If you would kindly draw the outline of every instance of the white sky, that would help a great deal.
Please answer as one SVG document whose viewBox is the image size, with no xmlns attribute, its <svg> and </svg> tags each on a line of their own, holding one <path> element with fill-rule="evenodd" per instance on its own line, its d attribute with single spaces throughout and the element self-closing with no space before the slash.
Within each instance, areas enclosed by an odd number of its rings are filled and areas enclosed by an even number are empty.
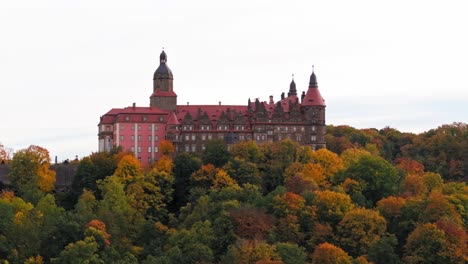
<svg viewBox="0 0 468 264">
<path fill-rule="evenodd" d="M 180 104 L 218 104 L 246 104 L 249 97 L 268 101 L 269 94 L 279 99 L 281 92 L 287 92 L 293 72 L 299 93 L 307 89 L 312 64 L 314 63 L 320 90 L 327 103 L 327 123 L 336 125 L 347 124 L 358 128 L 390 126 L 406 132 L 421 132 L 447 123 L 468 121 L 468 89 L 466 80 L 468 55 L 468 18 L 466 1 L 259 1 L 217 1 L 213 0 L 181 1 L 4 1 L 0 4 L 0 143 L 17 150 L 35 144 L 48 148 L 52 156 L 58 155 L 59 160 L 88 155 L 97 149 L 97 125 L 100 116 L 112 108 L 130 106 L 133 102 L 147 107 L 152 89 L 152 76 L 159 63 L 159 55 L 163 46 L 168 54 L 168 63 L 174 74 L 174 88 Z"/>
</svg>

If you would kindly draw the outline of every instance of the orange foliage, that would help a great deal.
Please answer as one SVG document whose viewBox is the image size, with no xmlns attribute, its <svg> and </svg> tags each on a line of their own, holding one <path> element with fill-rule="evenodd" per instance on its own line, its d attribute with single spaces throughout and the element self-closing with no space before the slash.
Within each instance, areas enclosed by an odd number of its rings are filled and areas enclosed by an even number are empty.
<svg viewBox="0 0 468 264">
<path fill-rule="evenodd" d="M 50 170 L 48 165 L 50 164 L 46 163 L 40 165 L 37 172 L 38 178 L 38 185 L 41 190 L 45 192 L 49 192 L 53 190 L 55 186 L 56 177 L 56 173 L 54 170 Z"/>
<path fill-rule="evenodd" d="M 429 222 L 433 222 L 437 221 L 442 218 L 450 219 L 452 221 L 459 224 L 463 223 L 460 215 L 455 208 L 455 206 L 451 203 L 449 201 L 443 194 L 437 191 L 433 191 L 428 198 L 428 203 L 424 211 L 423 215 L 425 220 Z"/>
<path fill-rule="evenodd" d="M 406 175 L 402 182 L 401 187 L 401 191 L 404 195 L 409 196 L 416 196 L 427 192 L 428 190 L 422 179 L 420 175 L 414 174 L 409 174 L 407 175 Z"/>
<path fill-rule="evenodd" d="M 463 227 L 456 224 L 449 220 L 445 219 L 441 219 L 436 222 L 436 226 L 441 230 L 443 230 L 450 245 L 449 247 L 454 255 L 461 259 L 464 259 L 466 263 L 468 260 L 468 235 L 466 231 Z"/>
<path fill-rule="evenodd" d="M 424 172 L 424 165 L 410 158 L 399 158 L 395 160 L 396 163 L 396 167 L 401 169 L 405 171 L 409 174 L 418 175 L 422 175 Z"/>
<path fill-rule="evenodd" d="M 390 196 L 381 200 L 377 203 L 377 208 L 382 215 L 386 218 L 393 217 L 397 217 L 401 215 L 401 210 L 405 204 L 405 198 Z"/>
<path fill-rule="evenodd" d="M 153 166 L 156 170 L 165 172 L 169 174 L 172 174 L 172 171 L 174 166 L 172 158 L 171 158 L 168 156 L 162 156 Z"/>
<path fill-rule="evenodd" d="M 104 241 L 106 246 L 109 246 L 110 244 L 110 240 L 109 240 L 111 235 L 107 233 L 106 226 L 102 221 L 95 219 L 93 220 L 92 220 L 85 226 L 88 228 L 92 228 L 100 232 L 103 236 L 105 240 Z"/>
<path fill-rule="evenodd" d="M 327 180 L 325 174 L 325 169 L 320 164 L 316 164 L 308 163 L 309 164 L 305 164 L 301 172 L 301 173 L 305 179 L 310 179 L 314 181 L 318 186 L 325 188 L 329 186 L 330 184 Z"/>
<path fill-rule="evenodd" d="M 312 264 L 352 264 L 352 258 L 344 251 L 340 248 L 328 243 L 323 243 L 316 247 L 313 254 L 312 259 Z"/>
<path fill-rule="evenodd" d="M 6 190 L 2 190 L 0 194 L 0 199 L 3 199 L 8 201 L 12 201 L 15 196 L 14 192 L 12 191 Z"/>
<path fill-rule="evenodd" d="M 175 152 L 175 148 L 171 141 L 163 140 L 160 143 L 159 147 L 159 151 L 164 155 L 168 155 L 167 156 L 171 155 Z"/>
</svg>

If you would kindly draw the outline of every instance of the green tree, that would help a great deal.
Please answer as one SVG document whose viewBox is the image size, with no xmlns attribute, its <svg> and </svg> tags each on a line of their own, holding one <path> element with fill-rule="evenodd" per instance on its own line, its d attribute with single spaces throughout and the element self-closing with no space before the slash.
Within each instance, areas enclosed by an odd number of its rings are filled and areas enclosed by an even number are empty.
<svg viewBox="0 0 468 264">
<path fill-rule="evenodd" d="M 205 145 L 205 149 L 202 154 L 202 159 L 204 164 L 212 164 L 216 167 L 221 167 L 225 164 L 226 164 L 229 159 L 230 155 L 228 151 L 227 146 L 222 140 L 209 140 Z"/>
<path fill-rule="evenodd" d="M 451 258 L 445 233 L 434 224 L 430 223 L 426 223 L 417 226 L 415 230 L 409 235 L 405 247 L 405 252 L 403 260 L 407 263 L 466 263 L 461 261 L 454 262 Z"/>
<path fill-rule="evenodd" d="M 63 264 L 100 264 L 105 262 L 101 260 L 98 254 L 98 245 L 93 237 L 87 237 L 83 240 L 81 240 L 71 244 L 67 245 L 57 258 L 53 258 L 51 261 L 52 263 Z"/>
<path fill-rule="evenodd" d="M 319 191 L 315 192 L 313 204 L 317 206 L 318 219 L 324 222 L 328 222 L 334 225 L 341 221 L 344 216 L 347 212 L 353 208 L 353 205 L 349 196 L 349 195 L 326 190 L 327 191 Z"/>
<path fill-rule="evenodd" d="M 395 251 L 398 244 L 397 238 L 393 235 L 387 235 L 382 237 L 378 240 L 373 242 L 370 247 L 368 254 L 369 260 L 375 263 L 380 263 L 397 264 L 401 262 L 398 256 Z"/>
<path fill-rule="evenodd" d="M 301 247 L 296 244 L 290 243 L 278 243 L 275 245 L 279 256 L 280 256 L 284 264 L 305 264 L 306 262 L 306 254 L 305 249 Z"/>
<path fill-rule="evenodd" d="M 179 208 L 186 204 L 189 193 L 190 178 L 193 173 L 201 168 L 202 163 L 201 159 L 197 157 L 190 153 L 184 152 L 177 155 L 174 159 L 174 165 L 173 172 L 175 179 L 175 194 L 174 201 L 178 209 Z"/>
<path fill-rule="evenodd" d="M 363 188 L 362 193 L 369 201 L 372 205 L 374 204 L 383 198 L 397 193 L 399 185 L 400 176 L 392 165 L 380 157 L 364 155 L 358 161 L 353 163 L 344 171 L 343 171 L 336 181 L 341 182 L 346 178 L 358 181 Z"/>
</svg>

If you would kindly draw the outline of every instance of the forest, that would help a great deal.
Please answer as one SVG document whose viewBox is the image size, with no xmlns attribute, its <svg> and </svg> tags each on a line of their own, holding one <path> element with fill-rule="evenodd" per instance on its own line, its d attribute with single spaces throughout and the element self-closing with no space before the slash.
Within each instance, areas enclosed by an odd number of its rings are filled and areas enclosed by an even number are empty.
<svg viewBox="0 0 468 264">
<path fill-rule="evenodd" d="M 0 263 L 25 264 L 56 263 L 233 263 L 283 264 L 320 263 L 377 263 L 468 263 L 468 231 L 468 124 L 454 122 L 420 134 L 404 133 L 388 127 L 381 129 L 358 129 L 347 126 L 327 126 L 327 148 L 314 150 L 290 140 L 260 144 L 245 140 L 229 146 L 219 140 L 210 141 L 202 153 L 175 153 L 173 144 L 166 141 L 160 143 L 161 158 L 149 167 L 142 168 L 134 156 L 117 148 L 109 152 L 95 153 L 76 161 L 78 169 L 71 187 L 65 193 L 54 190 L 55 171 L 51 170 L 48 149 L 33 145 L 10 155 L 0 144 L 0 160 L 9 166 L 10 185 L 1 185 L 0 202 Z"/>
</svg>

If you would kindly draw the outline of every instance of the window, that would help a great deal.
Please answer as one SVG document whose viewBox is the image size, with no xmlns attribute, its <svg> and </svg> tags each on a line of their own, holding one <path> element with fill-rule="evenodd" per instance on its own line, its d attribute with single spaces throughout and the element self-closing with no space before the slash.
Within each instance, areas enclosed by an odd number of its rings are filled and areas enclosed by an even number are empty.
<svg viewBox="0 0 468 264">
<path fill-rule="evenodd" d="M 141 131 L 141 125 L 138 125 L 138 131 Z"/>
<path fill-rule="evenodd" d="M 122 134 L 120 137 L 120 141 L 124 141 L 124 136 Z"/>
<path fill-rule="evenodd" d="M 239 140 L 244 140 L 245 139 L 244 135 L 239 135 Z"/>
<path fill-rule="evenodd" d="M 159 117 L 159 121 L 162 122 L 164 122 L 164 117 L 160 116 L 162 117 Z"/>
<path fill-rule="evenodd" d="M 154 141 L 158 141 L 159 139 L 159 138 L 156 134 L 154 137 Z"/>
<path fill-rule="evenodd" d="M 150 134 L 148 137 L 148 141 L 151 142 L 152 140 L 152 136 Z"/>
<path fill-rule="evenodd" d="M 204 134 L 202 134 L 201 138 L 203 141 L 206 140 L 206 135 Z"/>
<path fill-rule="evenodd" d="M 134 131 L 134 125 L 131 125 L 131 130 Z"/>
<path fill-rule="evenodd" d="M 185 135 L 185 140 L 188 141 L 189 139 L 189 135 Z"/>
<path fill-rule="evenodd" d="M 134 146 L 131 146 L 131 152 L 134 152 Z"/>
<path fill-rule="evenodd" d="M 133 134 L 131 137 L 132 142 L 133 141 L 135 140 L 135 136 Z"/>
<path fill-rule="evenodd" d="M 257 142 L 258 141 L 260 141 L 260 136 L 258 134 L 256 137 Z"/>
<path fill-rule="evenodd" d="M 129 121 L 130 119 L 128 115 L 126 116 L 125 117 L 125 121 Z"/>
<path fill-rule="evenodd" d="M 202 145 L 202 149 L 204 152 L 205 149 L 205 145 Z"/>
<path fill-rule="evenodd" d="M 109 126 L 105 126 L 105 131 L 110 131 L 111 129 L 111 127 Z"/>
<path fill-rule="evenodd" d="M 154 127 L 155 132 L 156 131 L 158 131 L 158 126 L 156 124 Z"/>
<path fill-rule="evenodd" d="M 316 127 L 314 126 L 312 126 L 312 131 L 316 131 Z"/>
<path fill-rule="evenodd" d="M 138 146 L 137 150 L 139 154 L 140 152 L 141 154 L 141 146 Z"/>
<path fill-rule="evenodd" d="M 194 152 L 196 151 L 196 145 L 193 144 L 191 147 L 191 151 Z"/>
<path fill-rule="evenodd" d="M 292 128 L 294 132 L 296 131 L 296 127 L 294 127 Z"/>
<path fill-rule="evenodd" d="M 269 135 L 273 135 L 273 131 L 267 131 L 268 136 Z"/>
<path fill-rule="evenodd" d="M 120 130 L 124 130 L 124 125 L 120 125 Z"/>
<path fill-rule="evenodd" d="M 147 121 L 147 117 L 146 116 L 142 116 L 142 120 L 145 121 Z"/>
<path fill-rule="evenodd" d="M 152 125 L 148 125 L 148 131 L 151 131 L 152 129 Z"/>
<path fill-rule="evenodd" d="M 152 147 L 150 145 L 148 148 L 148 152 L 151 153 L 152 149 Z"/>
<path fill-rule="evenodd" d="M 304 127 L 301 127 L 301 131 L 303 132 L 305 130 Z"/>
<path fill-rule="evenodd" d="M 157 153 L 158 151 L 158 147 L 156 147 L 158 146 L 154 147 L 154 152 Z"/>
<path fill-rule="evenodd" d="M 212 135 L 210 133 L 208 136 L 208 140 L 211 140 L 212 139 Z"/>
<path fill-rule="evenodd" d="M 195 134 L 192 134 L 191 139 L 193 140 L 197 139 L 196 138 Z"/>
<path fill-rule="evenodd" d="M 311 138 L 312 141 L 316 141 L 316 136 L 314 135 L 312 135 Z"/>
<path fill-rule="evenodd" d="M 138 141 L 141 141 L 141 135 L 138 135 Z"/>
<path fill-rule="evenodd" d="M 189 152 L 189 145 L 185 145 L 185 151 L 188 152 Z"/>
<path fill-rule="evenodd" d="M 302 139 L 301 135 L 296 135 L 296 141 L 301 141 Z"/>
<path fill-rule="evenodd" d="M 152 161 L 151 157 L 148 157 L 148 163 L 151 163 Z"/>
</svg>

